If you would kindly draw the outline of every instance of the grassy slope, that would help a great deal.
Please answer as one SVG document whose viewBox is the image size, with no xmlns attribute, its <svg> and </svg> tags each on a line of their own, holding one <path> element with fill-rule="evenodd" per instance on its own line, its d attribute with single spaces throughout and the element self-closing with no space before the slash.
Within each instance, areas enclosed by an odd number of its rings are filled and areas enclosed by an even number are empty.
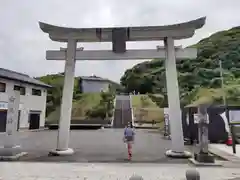
<svg viewBox="0 0 240 180">
<path fill-rule="evenodd" d="M 152 102 L 152 100 L 147 96 L 149 95 L 133 95 L 131 96 L 132 98 L 132 106 L 135 108 L 139 108 L 143 107 L 141 105 L 141 97 L 146 97 L 147 101 L 149 105 L 148 104 L 147 108 L 158 108 L 154 102 Z"/>
<path fill-rule="evenodd" d="M 235 98 L 228 98 L 232 95 L 229 94 L 234 91 L 240 91 L 240 85 L 236 84 L 238 85 L 230 85 L 226 86 L 224 91 L 220 88 L 216 89 L 212 89 L 202 88 L 198 91 L 191 104 L 187 105 L 190 106 L 196 106 L 200 104 L 206 103 L 210 103 L 210 104 L 214 103 L 217 99 L 221 101 L 221 104 L 223 104 L 223 100 L 221 100 L 225 95 L 228 106 L 229 105 L 234 105 L 239 106 L 240 104 L 240 97 L 238 96 L 233 97 Z"/>
<path fill-rule="evenodd" d="M 159 108 L 148 96 L 149 95 L 132 95 L 132 104 L 134 111 L 134 115 L 137 117 L 139 114 L 140 109 L 142 108 L 146 108 L 146 113 L 143 117 L 144 120 L 149 121 L 156 120 L 154 121 L 161 122 L 163 119 L 163 109 Z M 141 98 L 141 97 L 145 97 L 148 105 L 144 107 L 142 107 Z"/>
<path fill-rule="evenodd" d="M 208 103 L 212 104 L 216 98 L 217 99 L 218 99 L 222 97 L 223 95 L 223 91 L 220 89 L 211 89 L 203 88 L 199 90 L 194 98 L 193 102 L 190 104 L 186 106 L 188 107 L 193 106 L 197 106 L 201 104 Z"/>
<path fill-rule="evenodd" d="M 73 102 L 72 117 L 75 118 L 81 117 L 85 117 L 86 111 L 93 108 L 94 106 L 98 105 L 101 99 L 101 97 L 100 93 L 84 93 L 81 99 L 77 101 Z"/>
<path fill-rule="evenodd" d="M 73 102 L 72 113 L 72 119 L 83 119 L 85 118 L 85 114 L 87 110 L 91 109 L 99 103 L 101 99 L 100 93 L 83 93 L 81 99 L 77 101 L 75 101 Z M 57 107 L 55 111 L 50 114 L 47 118 L 47 122 L 50 123 L 57 123 L 60 118 L 60 107 Z"/>
</svg>

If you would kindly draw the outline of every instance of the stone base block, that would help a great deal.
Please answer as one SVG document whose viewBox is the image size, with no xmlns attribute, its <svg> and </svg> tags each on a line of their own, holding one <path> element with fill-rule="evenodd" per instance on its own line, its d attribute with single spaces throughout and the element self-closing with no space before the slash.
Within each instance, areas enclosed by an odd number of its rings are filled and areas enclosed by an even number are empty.
<svg viewBox="0 0 240 180">
<path fill-rule="evenodd" d="M 208 153 L 197 153 L 199 154 L 194 154 L 194 159 L 199 162 L 206 163 L 214 163 L 215 161 L 214 156 Z"/>
<path fill-rule="evenodd" d="M 169 157 L 176 158 L 188 158 L 192 157 L 192 154 L 190 152 L 186 151 L 180 152 L 176 152 L 172 150 L 167 150 L 169 151 L 166 151 L 165 155 Z"/>
<path fill-rule="evenodd" d="M 50 152 L 49 153 L 50 156 L 68 156 L 74 154 L 74 150 L 70 148 L 69 148 L 65 150 L 54 150 Z"/>
<path fill-rule="evenodd" d="M 0 160 L 5 161 L 9 161 L 18 160 L 19 158 L 28 154 L 27 152 L 22 152 L 21 148 L 20 146 L 16 146 L 11 148 L 1 147 L 0 150 Z"/>
<path fill-rule="evenodd" d="M 196 166 L 212 166 L 219 167 L 224 165 L 220 162 L 216 162 L 216 161 L 212 163 L 199 162 L 197 161 L 193 158 L 189 158 L 189 162 Z"/>
</svg>

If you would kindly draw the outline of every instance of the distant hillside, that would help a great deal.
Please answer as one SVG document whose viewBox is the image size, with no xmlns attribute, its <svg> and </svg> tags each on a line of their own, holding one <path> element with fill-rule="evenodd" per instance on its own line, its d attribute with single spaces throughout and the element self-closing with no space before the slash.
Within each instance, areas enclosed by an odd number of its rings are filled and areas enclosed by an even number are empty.
<svg viewBox="0 0 240 180">
<path fill-rule="evenodd" d="M 231 104 L 240 104 L 240 50 L 240 27 L 236 27 L 229 30 L 218 32 L 192 46 L 198 48 L 198 55 L 196 59 L 185 59 L 177 62 L 178 76 L 180 91 L 182 105 L 187 105 L 195 102 L 199 100 L 218 104 L 222 103 L 222 97 L 223 93 L 227 95 L 227 102 Z M 164 100 L 161 100 L 163 105 L 165 103 L 167 98 L 166 89 L 165 74 L 164 59 L 153 59 L 152 61 L 140 63 L 125 72 L 121 79 L 121 83 L 128 92 L 139 92 L 142 94 L 148 93 L 161 94 Z M 224 81 L 225 86 L 224 89 L 224 93 L 221 89 L 221 80 L 220 75 L 219 60 L 223 61 L 222 62 Z"/>
</svg>

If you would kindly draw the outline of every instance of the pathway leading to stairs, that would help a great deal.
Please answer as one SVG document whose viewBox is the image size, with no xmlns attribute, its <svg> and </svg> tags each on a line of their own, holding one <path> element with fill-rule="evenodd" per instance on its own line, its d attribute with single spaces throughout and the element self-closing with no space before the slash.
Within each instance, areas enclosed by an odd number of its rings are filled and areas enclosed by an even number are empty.
<svg viewBox="0 0 240 180">
<path fill-rule="evenodd" d="M 99 130 L 72 130 L 70 134 L 70 144 L 69 146 L 75 150 L 75 154 L 71 156 L 59 156 L 49 157 L 48 155 L 49 151 L 56 148 L 57 138 L 57 131 L 26 132 L 19 132 L 18 143 L 22 146 L 23 150 L 28 152 L 29 155 L 20 159 L 23 161 L 54 162 L 94 162 L 125 163 L 127 158 L 127 150 L 125 145 L 123 142 L 123 129 L 101 129 Z M 170 159 L 165 156 L 165 151 L 171 147 L 171 141 L 163 139 L 159 131 L 155 130 L 146 130 L 136 129 L 136 139 L 135 143 L 133 147 L 133 163 L 137 162 L 140 163 L 187 163 L 187 160 L 177 159 Z M 2 145 L 4 136 L 0 134 L 0 146 Z"/>
</svg>

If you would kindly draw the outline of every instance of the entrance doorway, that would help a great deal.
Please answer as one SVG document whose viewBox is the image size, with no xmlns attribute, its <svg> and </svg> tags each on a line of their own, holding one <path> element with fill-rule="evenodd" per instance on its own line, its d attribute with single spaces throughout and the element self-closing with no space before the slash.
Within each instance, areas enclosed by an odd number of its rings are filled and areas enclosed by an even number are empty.
<svg viewBox="0 0 240 180">
<path fill-rule="evenodd" d="M 5 132 L 6 130 L 6 124 L 7 114 L 7 110 L 0 110 L 0 132 Z"/>
<path fill-rule="evenodd" d="M 0 110 L 0 132 L 6 132 L 6 127 L 7 115 L 7 111 L 6 109 L 2 110 L 4 109 Z M 18 116 L 17 127 L 17 131 L 19 130 L 20 126 L 20 116 L 21 118 L 20 114 L 21 116 L 21 112 L 19 109 Z"/>
<path fill-rule="evenodd" d="M 41 112 L 30 112 L 29 117 L 29 129 L 39 129 L 40 127 L 40 116 Z"/>
<path fill-rule="evenodd" d="M 18 117 L 17 128 L 17 132 L 20 128 L 20 122 L 21 114 L 21 110 L 19 110 L 18 113 Z"/>
</svg>

